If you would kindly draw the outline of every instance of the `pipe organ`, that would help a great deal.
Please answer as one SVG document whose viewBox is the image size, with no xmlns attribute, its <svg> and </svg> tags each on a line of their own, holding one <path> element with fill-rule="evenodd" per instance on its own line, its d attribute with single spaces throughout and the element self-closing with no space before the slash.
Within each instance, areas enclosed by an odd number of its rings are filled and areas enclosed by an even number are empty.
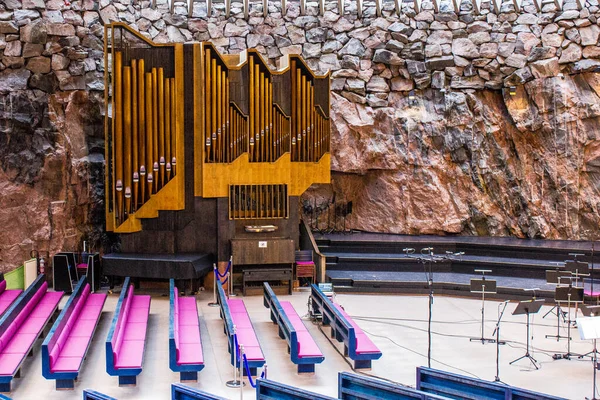
<svg viewBox="0 0 600 400">
<path fill-rule="evenodd" d="M 194 252 L 214 255 L 216 259 L 227 259 L 235 240 L 286 240 L 298 246 L 298 198 L 312 183 L 330 183 L 330 164 L 329 75 L 316 75 L 298 55 L 288 55 L 279 60 L 279 69 L 273 71 L 257 51 L 250 49 L 238 54 L 220 54 L 211 43 L 156 44 L 120 22 L 105 27 L 106 101 L 106 210 L 107 230 L 121 233 L 123 251 L 173 254 Z M 248 225 L 259 226 L 264 223 L 276 227 L 269 234 L 262 234 L 246 229 Z"/>
</svg>

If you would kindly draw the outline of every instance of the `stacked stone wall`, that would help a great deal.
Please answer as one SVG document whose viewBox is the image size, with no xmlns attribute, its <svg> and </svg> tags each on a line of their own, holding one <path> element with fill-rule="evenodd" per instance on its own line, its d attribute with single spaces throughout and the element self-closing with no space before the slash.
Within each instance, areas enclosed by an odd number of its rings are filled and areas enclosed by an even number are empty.
<svg viewBox="0 0 600 400">
<path fill-rule="evenodd" d="M 527 0 L 519 13 L 506 1 L 498 14 L 491 12 L 486 2 L 478 15 L 466 0 L 457 14 L 445 1 L 437 14 L 427 1 L 419 13 L 407 2 L 398 16 L 392 3 L 384 2 L 382 17 L 376 17 L 375 2 L 365 1 L 362 19 L 357 17 L 355 2 L 347 2 L 343 17 L 337 13 L 337 2 L 326 2 L 324 15 L 319 15 L 317 2 L 308 2 L 305 15 L 300 15 L 299 3 L 290 2 L 283 17 L 279 2 L 270 2 L 266 18 L 261 3 L 251 3 L 249 19 L 244 19 L 241 1 L 233 3 L 230 18 L 226 18 L 224 3 L 214 3 L 211 17 L 206 17 L 206 2 L 195 2 L 191 18 L 184 2 L 175 2 L 173 14 L 165 0 L 152 9 L 149 1 L 36 0 L 6 0 L 0 4 L 0 191 L 0 224 L 12 234 L 0 236 L 0 272 L 27 258 L 31 249 L 49 252 L 79 248 L 82 238 L 91 241 L 97 249 L 109 249 L 115 239 L 103 232 L 103 161 L 104 24 L 114 21 L 126 22 L 156 42 L 212 41 L 224 54 L 256 47 L 275 68 L 281 55 L 300 52 L 315 71 L 331 71 L 334 181 L 332 187 L 311 189 L 304 199 L 325 203 L 336 194 L 355 203 L 354 212 L 348 223 L 349 228 L 408 233 L 512 235 L 522 237 L 578 238 L 591 236 L 599 224 L 600 150 L 598 139 L 600 79 L 594 71 L 600 66 L 600 8 L 597 0 L 587 1 L 581 10 L 571 1 L 558 11 L 553 3 L 543 4 L 541 13 Z"/>
</svg>

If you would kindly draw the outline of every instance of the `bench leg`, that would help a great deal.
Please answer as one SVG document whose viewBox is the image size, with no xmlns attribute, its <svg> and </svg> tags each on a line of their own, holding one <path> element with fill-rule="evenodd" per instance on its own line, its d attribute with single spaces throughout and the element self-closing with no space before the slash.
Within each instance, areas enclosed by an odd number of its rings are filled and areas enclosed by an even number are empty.
<svg viewBox="0 0 600 400">
<path fill-rule="evenodd" d="M 74 390 L 74 380 L 70 379 L 57 379 L 56 382 L 56 390 Z"/>
<path fill-rule="evenodd" d="M 354 360 L 354 368 L 357 369 L 371 369 L 371 360 Z"/>
<path fill-rule="evenodd" d="M 253 377 L 256 377 L 257 375 L 257 367 L 249 367 L 250 373 Z M 246 368 L 243 368 L 243 374 L 244 376 L 248 376 L 246 370 Z"/>
<path fill-rule="evenodd" d="M 344 346 L 344 356 L 347 357 L 348 357 L 348 348 L 345 344 Z"/>
<path fill-rule="evenodd" d="M 197 371 L 181 371 L 180 374 L 180 382 L 197 382 L 198 380 L 198 375 Z"/>
<path fill-rule="evenodd" d="M 136 376 L 119 376 L 119 386 L 136 386 Z"/>
<path fill-rule="evenodd" d="M 14 378 L 18 378 L 17 379 L 21 378 L 21 372 L 20 367 L 15 374 L 14 377 Z"/>
<path fill-rule="evenodd" d="M 282 329 L 281 328 L 280 326 L 278 329 L 279 336 L 281 339 L 285 339 L 285 337 Z"/>
<path fill-rule="evenodd" d="M 11 382 L 4 382 L 0 383 L 0 393 L 10 393 L 11 391 Z"/>
<path fill-rule="evenodd" d="M 276 319 L 273 311 L 271 310 L 270 316 L 271 320 L 273 323 L 277 323 L 277 319 Z"/>
<path fill-rule="evenodd" d="M 298 373 L 301 374 L 311 374 L 315 373 L 315 364 L 298 364 Z"/>
</svg>

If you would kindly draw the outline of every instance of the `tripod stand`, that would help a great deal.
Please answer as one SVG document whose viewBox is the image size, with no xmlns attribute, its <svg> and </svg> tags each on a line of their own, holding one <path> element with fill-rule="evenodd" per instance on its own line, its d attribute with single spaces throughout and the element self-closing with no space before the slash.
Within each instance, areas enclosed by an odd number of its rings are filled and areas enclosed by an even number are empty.
<svg viewBox="0 0 600 400">
<path fill-rule="evenodd" d="M 470 291 L 473 293 L 481 293 L 482 297 L 481 320 L 481 338 L 470 338 L 470 342 L 477 341 L 481 341 L 482 344 L 489 343 L 493 343 L 497 340 L 490 338 L 485 338 L 484 334 L 485 314 L 485 294 L 487 293 L 492 294 L 496 293 L 496 280 L 485 280 L 485 272 L 493 272 L 490 270 L 482 270 L 476 269 L 475 272 L 482 272 L 482 279 L 471 279 L 470 284 Z"/>
<path fill-rule="evenodd" d="M 526 349 L 526 353 L 522 356 L 510 362 L 511 365 L 516 362 L 527 357 L 537 370 L 538 369 L 537 360 L 531 355 L 529 351 L 530 345 L 530 315 L 539 312 L 540 308 L 544 303 L 544 299 L 534 300 L 528 301 L 521 301 L 513 312 L 513 315 L 519 315 L 526 314 L 527 318 L 526 326 L 527 334 Z"/>
<path fill-rule="evenodd" d="M 570 360 L 572 356 L 579 356 L 579 355 L 571 352 L 571 326 L 573 321 L 571 319 L 571 303 L 576 304 L 583 302 L 583 288 L 573 287 L 570 281 L 568 286 L 556 287 L 555 298 L 557 302 L 567 302 L 568 308 L 568 319 L 567 323 L 568 328 L 567 333 L 567 353 L 561 354 L 558 353 L 553 355 L 553 359 L 565 359 Z"/>
<path fill-rule="evenodd" d="M 595 397 L 597 392 L 597 385 L 596 381 L 597 367 L 597 339 L 599 337 L 600 327 L 600 317 L 586 317 L 577 319 L 577 324 L 581 339 L 586 340 L 593 340 L 592 363 L 593 361 L 593 393 L 592 398 L 586 398 L 586 400 L 600 400 Z"/>
<path fill-rule="evenodd" d="M 509 302 L 509 299 L 504 302 L 499 304 L 498 311 L 502 305 L 504 305 L 502 310 L 499 314 L 495 329 L 492 335 L 496 334 L 496 375 L 494 381 L 497 382 L 502 382 L 499 376 L 500 374 L 499 364 L 500 346 L 506 344 L 506 342 L 500 340 L 500 323 L 507 306 Z"/>
<path fill-rule="evenodd" d="M 545 335 L 545 338 L 556 338 L 557 342 L 558 341 L 567 337 L 560 335 L 560 321 L 562 316 L 563 323 L 567 323 L 566 314 L 567 314 L 562 308 L 559 302 L 555 299 L 555 305 L 542 317 L 544 318 L 555 310 L 557 311 L 554 313 L 557 317 L 557 331 L 556 335 Z M 570 279 L 571 275 L 569 271 L 565 271 L 561 270 L 562 266 L 557 265 L 556 270 L 546 270 L 546 278 L 547 282 L 559 286 L 561 279 Z"/>
</svg>

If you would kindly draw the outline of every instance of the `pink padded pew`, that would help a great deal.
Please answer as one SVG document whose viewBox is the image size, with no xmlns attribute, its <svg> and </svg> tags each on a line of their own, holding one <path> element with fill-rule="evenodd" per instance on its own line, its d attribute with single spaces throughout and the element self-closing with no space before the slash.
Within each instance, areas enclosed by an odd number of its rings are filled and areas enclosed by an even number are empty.
<svg viewBox="0 0 600 400">
<path fill-rule="evenodd" d="M 47 379 L 56 379 L 56 390 L 67 389 L 72 390 L 82 364 L 89 347 L 101 314 L 106 298 L 106 294 L 91 294 L 91 287 L 86 277 L 82 277 L 42 345 L 42 374 Z"/>
<path fill-rule="evenodd" d="M 4 279 L 2 274 L 0 274 L 0 315 L 1 317 L 4 313 L 22 292 L 23 291 L 18 289 L 10 290 L 6 289 L 8 283 Z"/>
<path fill-rule="evenodd" d="M 10 392 L 12 379 L 18 372 L 24 359 L 30 352 L 33 345 L 56 310 L 64 292 L 47 292 L 48 285 L 44 275 L 39 275 L 27 290 L 17 299 L 0 320 L 0 392 Z"/>
<path fill-rule="evenodd" d="M 355 335 L 356 339 L 356 354 L 377 354 L 381 352 L 378 348 L 356 323 L 345 311 L 339 304 L 333 303 L 338 310 L 354 328 Z"/>
<path fill-rule="evenodd" d="M 185 382 L 195 382 L 198 378 L 198 372 L 204 368 L 203 352 L 202 347 L 196 298 L 194 297 L 180 297 L 173 278 L 170 281 L 170 315 L 169 338 L 169 362 L 171 370 L 175 372 L 180 372 L 180 381 Z"/>
<path fill-rule="evenodd" d="M 146 335 L 150 306 L 150 295 L 134 295 L 134 286 L 129 284 L 130 280 L 128 276 L 124 282 L 106 343 L 106 351 L 107 371 L 110 375 L 119 377 L 119 385 L 136 385 L 136 378 L 141 372 L 145 347 Z"/>
</svg>

